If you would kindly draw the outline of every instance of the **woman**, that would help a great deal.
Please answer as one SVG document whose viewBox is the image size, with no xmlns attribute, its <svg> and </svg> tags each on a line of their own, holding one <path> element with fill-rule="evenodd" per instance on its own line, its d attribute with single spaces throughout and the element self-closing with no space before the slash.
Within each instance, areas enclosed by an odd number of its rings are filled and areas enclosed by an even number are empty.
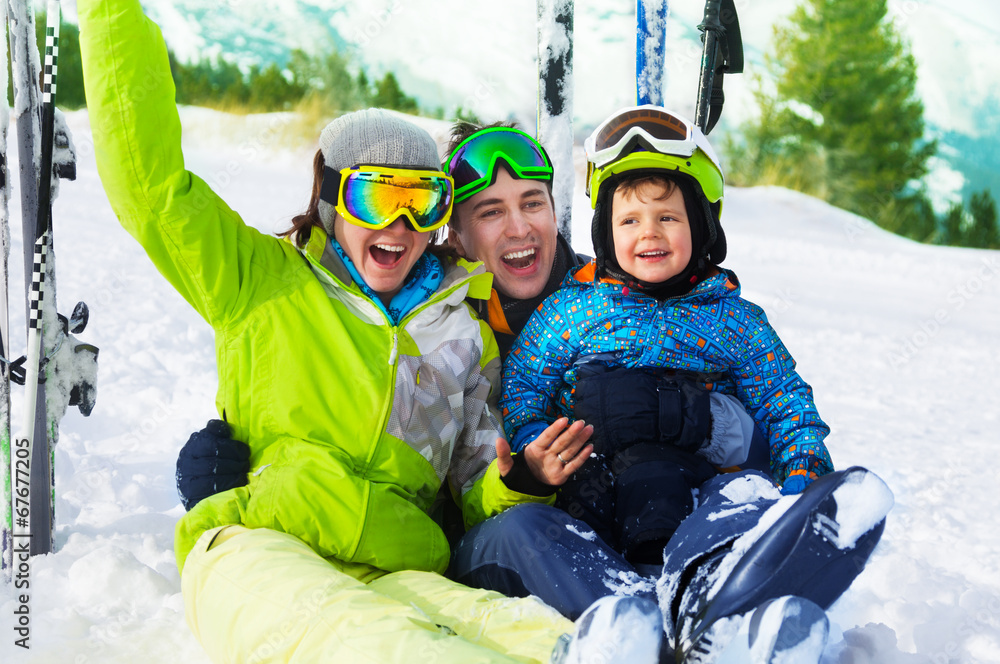
<svg viewBox="0 0 1000 664">
<path fill-rule="evenodd" d="M 157 27 L 146 19 L 137 0 L 81 0 L 78 4 L 86 86 L 99 172 L 116 214 L 160 270 L 215 330 L 219 373 L 218 410 L 252 451 L 252 483 L 204 500 L 178 523 L 175 545 L 189 624 L 215 661 L 402 661 L 425 655 L 437 661 L 548 661 L 552 654 L 576 662 L 593 631 L 573 629 L 573 625 L 535 599 L 513 600 L 442 579 L 450 551 L 442 531 L 426 514 L 446 477 L 469 526 L 518 503 L 551 501 L 526 492 L 539 482 L 557 486 L 587 457 L 588 427 L 558 422 L 532 451 L 512 459 L 486 401 L 496 382 L 499 365 L 494 337 L 463 302 L 466 297 L 488 297 L 490 280 L 480 266 L 428 252 L 430 233 L 448 222 L 453 184 L 439 169 L 436 146 L 427 133 L 382 111 L 359 112 L 335 120 L 321 134 L 310 205 L 284 242 L 251 229 L 201 180 L 185 170 L 166 50 Z M 607 661 L 642 653 L 654 658 L 661 628 L 656 607 L 646 600 L 596 603 L 586 626 L 605 625 L 604 636 L 621 645 Z M 646 637 L 625 642 L 625 618 L 646 626 Z M 564 465 L 558 454 L 580 459 Z"/>
</svg>

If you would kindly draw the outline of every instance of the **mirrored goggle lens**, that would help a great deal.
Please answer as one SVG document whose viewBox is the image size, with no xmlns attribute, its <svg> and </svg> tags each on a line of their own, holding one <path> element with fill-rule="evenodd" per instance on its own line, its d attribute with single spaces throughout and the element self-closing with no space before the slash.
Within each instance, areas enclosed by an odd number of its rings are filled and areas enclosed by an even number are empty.
<svg viewBox="0 0 1000 664">
<path fill-rule="evenodd" d="M 685 141 L 690 140 L 692 134 L 690 124 L 686 121 L 669 113 L 656 109 L 635 109 L 612 118 L 601 127 L 596 134 L 594 145 L 594 149 L 598 152 L 612 148 L 619 144 L 633 127 L 639 129 L 651 138 L 664 141 Z"/>
<path fill-rule="evenodd" d="M 448 221 L 452 196 L 452 185 L 448 178 L 437 176 L 405 176 L 380 172 L 353 172 L 347 178 L 343 186 L 342 205 L 354 223 L 372 228 L 382 228 L 388 226 L 402 213 L 406 212 L 416 230 L 431 231 L 443 225 Z"/>
<path fill-rule="evenodd" d="M 457 199 L 460 201 L 490 184 L 499 158 L 503 159 L 514 171 L 519 178 L 551 179 L 552 166 L 538 144 L 529 136 L 519 131 L 508 129 L 497 129 L 474 136 L 456 150 L 449 162 L 448 172 L 454 179 Z"/>
</svg>

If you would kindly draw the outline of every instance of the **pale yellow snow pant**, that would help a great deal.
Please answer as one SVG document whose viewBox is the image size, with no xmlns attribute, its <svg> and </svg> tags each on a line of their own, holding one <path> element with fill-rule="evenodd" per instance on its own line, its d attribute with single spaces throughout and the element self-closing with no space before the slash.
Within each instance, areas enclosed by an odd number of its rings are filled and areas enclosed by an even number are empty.
<svg viewBox="0 0 1000 664">
<path fill-rule="evenodd" d="M 265 662 L 420 663 L 435 664 L 441 662 L 482 663 L 547 662 L 559 635 L 573 632 L 574 624 L 535 598 L 508 598 L 496 592 L 469 588 L 431 572 L 407 571 L 388 574 L 322 558 L 296 537 L 271 530 L 229 526 L 204 532 L 187 559 L 181 579 L 188 624 L 214 662 L 257 664 Z"/>
</svg>

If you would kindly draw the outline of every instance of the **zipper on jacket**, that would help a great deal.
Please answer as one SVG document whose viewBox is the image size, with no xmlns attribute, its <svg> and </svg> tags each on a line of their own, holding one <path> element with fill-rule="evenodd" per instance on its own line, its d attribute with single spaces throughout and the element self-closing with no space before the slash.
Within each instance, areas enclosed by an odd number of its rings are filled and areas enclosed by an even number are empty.
<svg viewBox="0 0 1000 664">
<path fill-rule="evenodd" d="M 394 365 L 396 361 L 398 354 L 398 327 L 393 327 L 392 343 L 389 356 L 388 363 L 390 365 Z"/>
</svg>

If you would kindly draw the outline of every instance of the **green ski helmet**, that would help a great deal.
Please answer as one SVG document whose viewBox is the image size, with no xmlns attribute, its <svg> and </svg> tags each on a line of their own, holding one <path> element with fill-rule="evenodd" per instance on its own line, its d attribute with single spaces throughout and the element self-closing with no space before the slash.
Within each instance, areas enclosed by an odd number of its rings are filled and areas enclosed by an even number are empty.
<svg viewBox="0 0 1000 664">
<path fill-rule="evenodd" d="M 614 264 L 614 255 L 608 256 L 606 242 L 610 235 L 611 200 L 618 183 L 627 175 L 660 175 L 677 181 L 685 198 L 691 223 L 693 250 L 691 271 L 702 272 L 706 263 L 720 264 L 726 257 L 726 240 L 720 221 L 724 188 L 724 177 L 718 158 L 703 132 L 693 123 L 678 114 L 655 105 L 644 105 L 622 109 L 603 122 L 586 140 L 584 145 L 588 163 L 586 190 L 595 211 L 592 230 L 595 255 L 600 269 L 610 259 Z"/>
</svg>

